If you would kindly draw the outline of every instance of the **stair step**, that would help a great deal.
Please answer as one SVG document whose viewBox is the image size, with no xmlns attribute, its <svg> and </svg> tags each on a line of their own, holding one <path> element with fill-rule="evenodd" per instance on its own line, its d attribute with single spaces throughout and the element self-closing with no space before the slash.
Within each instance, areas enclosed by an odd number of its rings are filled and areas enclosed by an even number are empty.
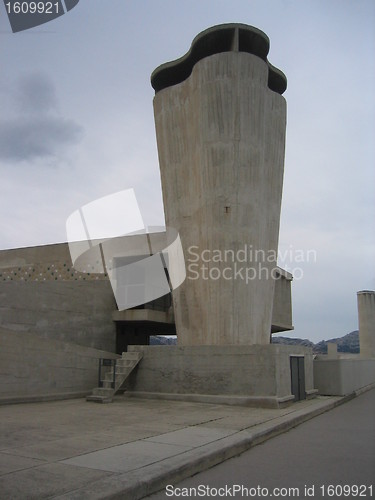
<svg viewBox="0 0 375 500">
<path fill-rule="evenodd" d="M 121 363 L 122 362 L 129 363 L 127 362 L 134 363 L 138 363 L 142 357 L 122 357 L 121 359 L 120 357 L 118 361 Z"/>
<path fill-rule="evenodd" d="M 121 363 L 122 360 L 118 360 L 121 362 L 117 363 L 116 364 L 116 373 L 119 368 L 131 368 L 135 366 L 138 362 L 139 361 L 132 361 L 134 360 L 123 362 Z M 113 374 L 113 369 L 112 372 Z"/>
<path fill-rule="evenodd" d="M 121 373 L 117 373 L 116 376 L 115 383 L 117 384 L 118 381 L 126 378 L 131 372 L 131 370 L 126 371 L 128 372 Z M 107 377 L 102 380 L 103 383 L 113 383 L 113 379 L 112 377 L 108 378 Z"/>
<path fill-rule="evenodd" d="M 101 388 L 108 389 L 114 390 L 114 388 L 112 386 L 112 382 L 106 381 L 104 379 L 103 383 L 103 387 Z"/>
<path fill-rule="evenodd" d="M 130 372 L 136 365 L 136 363 L 133 364 L 128 366 L 124 366 L 120 365 L 116 366 L 116 375 L 123 374 Z M 113 378 L 113 370 L 106 372 L 105 377 L 106 378 Z"/>
<path fill-rule="evenodd" d="M 136 360 L 140 360 L 142 357 L 142 353 L 138 352 L 124 352 L 123 351 L 122 356 L 120 359 Z"/>
<path fill-rule="evenodd" d="M 92 394 L 95 396 L 100 396 L 109 397 L 113 395 L 114 391 L 114 389 L 112 388 L 98 387 L 93 389 Z"/>
<path fill-rule="evenodd" d="M 92 395 L 90 395 L 86 397 L 86 401 L 92 402 L 105 403 L 110 403 L 114 400 L 113 399 L 112 397 L 98 396 Z"/>
</svg>

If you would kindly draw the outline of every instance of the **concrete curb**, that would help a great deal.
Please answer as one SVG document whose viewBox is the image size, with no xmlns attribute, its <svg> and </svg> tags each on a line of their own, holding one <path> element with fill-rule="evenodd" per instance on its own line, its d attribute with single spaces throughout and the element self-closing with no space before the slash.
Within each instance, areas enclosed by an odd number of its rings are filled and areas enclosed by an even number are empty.
<svg viewBox="0 0 375 500">
<path fill-rule="evenodd" d="M 139 500 L 165 488 L 169 484 L 175 484 L 184 479 L 212 467 L 249 449 L 291 429 L 356 397 L 356 392 L 347 396 L 317 403 L 314 408 L 298 410 L 288 414 L 237 432 L 224 438 L 141 468 L 137 470 L 113 475 L 89 485 L 53 498 L 61 500 L 124 500 Z"/>
</svg>

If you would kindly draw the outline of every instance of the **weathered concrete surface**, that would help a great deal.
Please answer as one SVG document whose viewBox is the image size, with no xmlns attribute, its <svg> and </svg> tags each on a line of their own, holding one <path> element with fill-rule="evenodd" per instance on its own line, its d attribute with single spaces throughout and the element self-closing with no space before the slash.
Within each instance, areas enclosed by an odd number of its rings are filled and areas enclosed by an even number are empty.
<svg viewBox="0 0 375 500">
<path fill-rule="evenodd" d="M 111 358 L 118 357 L 112 353 L 78 345 L 44 338 L 25 332 L 6 331 L 0 328 L 0 375 L 1 379 L 0 390 L 0 404 L 6 402 L 34 401 L 86 395 L 98 382 L 98 361 L 100 357 Z"/>
<path fill-rule="evenodd" d="M 178 230 L 184 250 L 187 266 L 187 279 L 173 294 L 178 341 L 180 345 L 236 345 L 269 344 L 270 338 L 274 282 L 271 276 L 277 261 L 269 262 L 268 257 L 277 253 L 283 175 L 286 119 L 286 102 L 282 96 L 268 88 L 268 64 L 255 55 L 243 52 L 225 52 L 207 57 L 196 63 L 190 76 L 183 82 L 159 91 L 154 98 L 154 109 L 166 223 Z M 262 257 L 247 256 L 243 262 L 238 254 L 246 244 L 253 250 L 265 252 Z M 234 260 L 230 257 L 219 262 L 212 260 L 215 250 L 234 252 Z M 201 265 L 207 265 L 211 278 L 205 280 Z M 244 268 L 242 276 L 236 272 L 236 266 Z M 209 251 L 202 259 L 202 251 Z"/>
<path fill-rule="evenodd" d="M 193 403 L 134 399 L 125 399 L 118 397 L 112 405 L 93 405 L 80 400 L 0 406 L 0 485 L 1 497 L 16 500 L 39 500 L 43 498 L 56 498 L 88 500 L 103 499 L 139 499 L 170 484 L 197 473 L 240 453 L 321 413 L 331 409 L 342 402 L 342 398 L 320 398 L 297 403 L 285 409 L 262 409 Z"/>
<path fill-rule="evenodd" d="M 360 350 L 361 357 L 368 358 L 375 358 L 375 291 L 361 291 L 357 293 L 359 328 Z"/>
<path fill-rule="evenodd" d="M 314 384 L 320 394 L 325 395 L 334 395 L 345 396 L 355 391 L 370 385 L 375 384 L 375 359 L 363 359 L 358 355 L 354 355 L 346 357 L 342 355 L 336 359 L 321 354 L 313 363 L 314 367 Z"/>
<path fill-rule="evenodd" d="M 129 395 L 133 392 L 146 396 L 169 398 L 173 397 L 191 400 L 225 402 L 229 404 L 243 404 L 267 407 L 276 407 L 294 399 L 291 392 L 290 356 L 295 355 L 299 356 L 303 355 L 305 359 L 305 387 L 308 395 L 313 393 L 313 357 L 311 349 L 300 346 L 285 346 L 272 344 L 265 346 L 260 345 L 248 346 L 129 346 L 129 350 L 143 352 L 143 358 L 135 373 L 129 377 L 128 385 Z"/>
</svg>

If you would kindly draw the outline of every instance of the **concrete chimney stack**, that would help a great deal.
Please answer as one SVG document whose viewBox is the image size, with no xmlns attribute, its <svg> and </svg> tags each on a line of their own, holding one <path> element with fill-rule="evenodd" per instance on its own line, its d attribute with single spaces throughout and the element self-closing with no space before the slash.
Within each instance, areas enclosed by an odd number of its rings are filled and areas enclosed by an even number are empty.
<svg viewBox="0 0 375 500">
<path fill-rule="evenodd" d="M 375 358 L 375 291 L 364 290 L 357 292 L 358 313 L 359 327 L 360 355 L 366 358 Z"/>
</svg>

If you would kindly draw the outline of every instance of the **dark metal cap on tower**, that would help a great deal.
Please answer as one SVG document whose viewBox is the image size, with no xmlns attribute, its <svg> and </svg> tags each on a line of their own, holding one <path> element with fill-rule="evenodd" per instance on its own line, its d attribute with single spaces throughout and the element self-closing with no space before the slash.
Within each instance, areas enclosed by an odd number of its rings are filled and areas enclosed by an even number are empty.
<svg viewBox="0 0 375 500">
<path fill-rule="evenodd" d="M 287 79 L 283 72 L 271 65 L 267 58 L 270 44 L 269 39 L 265 33 L 258 29 L 248 25 L 236 23 L 229 23 L 215 26 L 207 29 L 196 36 L 192 42 L 190 50 L 183 56 L 177 60 L 165 63 L 155 69 L 151 76 L 151 83 L 156 93 L 165 88 L 181 83 L 189 77 L 195 64 L 203 58 L 216 54 L 224 52 L 246 52 L 258 56 L 267 63 L 269 72 L 268 81 L 268 87 L 273 91 L 283 95 L 287 86 Z"/>
</svg>

